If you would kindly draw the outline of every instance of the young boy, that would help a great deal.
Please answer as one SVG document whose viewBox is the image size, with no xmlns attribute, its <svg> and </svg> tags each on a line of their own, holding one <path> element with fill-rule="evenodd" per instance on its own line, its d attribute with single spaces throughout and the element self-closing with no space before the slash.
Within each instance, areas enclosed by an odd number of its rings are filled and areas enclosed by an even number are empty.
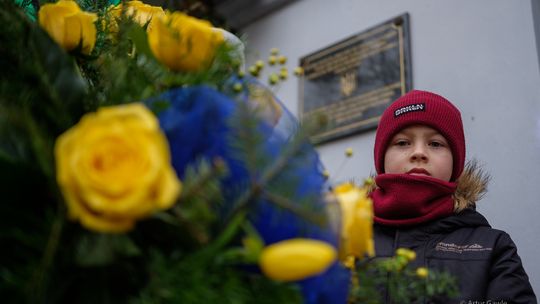
<svg viewBox="0 0 540 304">
<path fill-rule="evenodd" d="M 485 191 L 488 178 L 473 164 L 465 167 L 465 141 L 460 111 L 446 99 L 433 93 L 422 91 L 411 91 L 394 102 L 382 115 L 376 135 L 374 150 L 375 165 L 377 173 L 375 180 L 377 186 L 371 195 L 374 203 L 375 239 L 376 252 L 378 256 L 392 256 L 399 247 L 414 249 L 417 255 L 416 265 L 449 272 L 457 278 L 460 291 L 456 303 L 516 303 L 536 303 L 536 298 L 523 267 L 515 245 L 507 233 L 491 228 L 486 219 L 475 210 L 475 204 Z"/>
</svg>

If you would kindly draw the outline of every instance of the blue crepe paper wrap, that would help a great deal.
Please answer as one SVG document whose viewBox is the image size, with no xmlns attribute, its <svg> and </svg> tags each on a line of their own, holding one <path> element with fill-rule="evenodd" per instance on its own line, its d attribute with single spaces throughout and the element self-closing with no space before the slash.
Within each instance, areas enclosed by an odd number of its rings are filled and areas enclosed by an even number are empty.
<svg viewBox="0 0 540 304">
<path fill-rule="evenodd" d="M 230 144 L 230 139 L 237 131 L 228 123 L 238 107 L 237 101 L 211 88 L 203 86 L 173 89 L 147 101 L 150 106 L 157 101 L 166 101 L 171 104 L 167 109 L 158 113 L 160 124 L 168 139 L 171 152 L 172 164 L 180 178 L 184 177 L 187 166 L 200 159 L 211 161 L 218 157 L 226 162 L 230 174 L 222 180 L 222 191 L 227 202 L 231 202 L 249 186 L 250 177 L 246 168 Z M 267 245 L 290 238 L 304 237 L 322 240 L 332 244 L 337 248 L 339 234 L 328 226 L 321 227 L 310 222 L 263 199 L 258 199 L 249 215 L 250 220 Z M 306 196 L 312 196 L 310 209 L 324 212 L 325 204 L 321 196 L 325 181 L 322 173 L 322 168 L 317 152 L 307 141 L 301 148 L 303 153 L 293 158 L 290 163 L 275 179 L 281 182 L 289 182 L 297 184 L 294 194 L 288 198 L 291 202 L 295 202 Z M 349 279 L 349 273 L 336 262 L 326 272 L 299 282 L 306 303 L 346 303 Z M 283 151 L 298 125 L 297 121 L 285 108 L 282 103 L 273 97 L 282 110 L 281 116 L 275 125 L 263 120 L 259 121 L 258 130 L 265 140 L 262 149 L 271 160 L 276 159 Z M 242 102 L 250 102 L 248 92 L 244 91 L 236 96 Z M 246 80 L 244 85 L 262 86 L 254 80 Z"/>
</svg>

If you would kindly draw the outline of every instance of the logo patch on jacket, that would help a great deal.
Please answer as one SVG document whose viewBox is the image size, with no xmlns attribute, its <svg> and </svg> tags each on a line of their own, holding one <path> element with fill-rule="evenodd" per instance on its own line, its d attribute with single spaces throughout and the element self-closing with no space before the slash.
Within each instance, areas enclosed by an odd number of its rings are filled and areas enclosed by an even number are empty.
<svg viewBox="0 0 540 304">
<path fill-rule="evenodd" d="M 464 252 L 475 252 L 492 251 L 492 248 L 487 247 L 483 247 L 482 245 L 476 243 L 472 244 L 458 245 L 459 244 L 449 243 L 439 242 L 435 247 L 436 252 L 437 251 L 450 252 L 458 253 L 460 254 Z"/>
<path fill-rule="evenodd" d="M 399 116 L 407 113 L 421 111 L 425 111 L 426 106 L 425 103 L 416 103 L 418 104 L 413 104 L 409 105 L 399 108 L 394 111 L 394 116 L 395 118 Z"/>
</svg>

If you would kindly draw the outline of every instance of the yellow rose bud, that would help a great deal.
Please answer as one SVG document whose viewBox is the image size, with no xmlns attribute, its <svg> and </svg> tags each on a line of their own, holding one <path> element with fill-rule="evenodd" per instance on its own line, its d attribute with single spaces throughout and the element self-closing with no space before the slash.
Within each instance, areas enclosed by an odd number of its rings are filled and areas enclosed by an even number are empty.
<svg viewBox="0 0 540 304">
<path fill-rule="evenodd" d="M 298 238 L 283 241 L 273 244 L 264 248 L 260 257 L 259 264 L 264 274 L 272 279 L 280 281 L 292 281 L 301 280 L 308 277 L 316 275 L 326 270 L 335 260 L 337 254 L 333 246 L 325 242 L 311 239 L 304 239 Z"/>
<path fill-rule="evenodd" d="M 429 273 L 428 269 L 424 267 L 420 267 L 416 270 L 416 274 L 418 277 L 423 279 L 428 277 Z"/>
<path fill-rule="evenodd" d="M 237 93 L 241 92 L 243 88 L 242 84 L 240 83 L 235 83 L 233 86 L 233 91 Z"/>
<path fill-rule="evenodd" d="M 252 76 L 257 77 L 259 76 L 259 71 L 256 66 L 250 66 L 248 70 Z"/>
<path fill-rule="evenodd" d="M 278 59 L 279 63 L 282 65 L 286 64 L 287 60 L 287 57 L 282 55 L 283 56 L 279 56 Z"/>
<path fill-rule="evenodd" d="M 144 3 L 140 1 L 129 1 L 125 3 L 125 15 L 131 18 L 140 25 L 143 26 L 147 25 L 153 17 L 157 17 L 164 16 L 165 12 L 163 11 L 162 7 L 156 6 L 152 6 Z M 110 6 L 107 11 L 110 20 L 109 31 L 114 33 L 118 31 L 117 18 L 118 20 L 121 16 L 123 8 L 123 4 L 121 3 L 115 6 Z"/>
<path fill-rule="evenodd" d="M 273 48 L 270 50 L 270 54 L 275 56 L 279 54 L 279 49 L 277 48 Z"/>
<path fill-rule="evenodd" d="M 262 60 L 258 60 L 257 62 L 256 60 L 255 66 L 259 71 L 263 69 L 264 67 L 264 62 Z"/>
<path fill-rule="evenodd" d="M 279 76 L 277 74 L 273 73 L 269 76 L 269 83 L 270 85 L 274 85 L 278 83 L 279 81 Z"/>
<path fill-rule="evenodd" d="M 334 192 L 341 207 L 342 219 L 341 244 L 340 247 L 340 258 L 342 261 L 351 255 L 358 258 L 364 258 L 364 255 L 374 256 L 373 229 L 372 230 L 373 216 L 372 200 L 368 198 L 366 190 L 357 187 L 349 183 L 345 183 L 335 188 Z"/>
<path fill-rule="evenodd" d="M 275 64 L 277 60 L 276 56 L 272 55 L 271 56 L 270 55 L 268 59 L 268 63 L 269 65 L 273 65 Z"/>
<path fill-rule="evenodd" d="M 347 148 L 345 151 L 345 155 L 348 157 L 352 157 L 353 155 L 353 149 L 351 148 Z"/>
<path fill-rule="evenodd" d="M 302 67 L 296 67 L 294 70 L 294 74 L 297 76 L 299 76 L 303 75 L 304 72 Z"/>
<path fill-rule="evenodd" d="M 148 41 L 151 49 L 155 57 L 163 64 L 175 71 L 197 71 L 208 67 L 211 63 L 214 57 L 216 49 L 223 41 L 223 34 L 219 31 L 215 31 L 209 22 L 195 18 L 189 16 L 180 12 L 172 12 L 160 17 L 152 18 L 148 28 Z"/>
<path fill-rule="evenodd" d="M 238 78 L 242 79 L 245 75 L 245 72 L 243 71 L 239 71 L 237 74 Z"/>
<path fill-rule="evenodd" d="M 396 251 L 396 255 L 399 256 L 403 256 L 407 255 L 407 251 L 410 249 L 402 248 L 398 248 Z"/>
<path fill-rule="evenodd" d="M 286 80 L 288 77 L 288 71 L 286 70 L 281 70 L 279 74 L 279 78 L 282 80 Z"/>
<path fill-rule="evenodd" d="M 155 116 L 140 103 L 101 108 L 95 113 L 86 114 L 79 123 L 58 137 L 55 148 L 57 180 L 68 207 L 68 214 L 71 219 L 78 221 L 87 228 L 98 232 L 119 233 L 130 230 L 138 219 L 145 217 L 159 210 L 167 209 L 174 204 L 181 190 L 181 184 L 171 166 L 168 144 Z"/>
<path fill-rule="evenodd" d="M 48 3 L 41 6 L 38 15 L 40 25 L 52 38 L 55 42 L 62 46 L 65 50 L 70 51 L 80 46 L 82 54 L 90 54 L 95 45 L 97 32 L 94 22 L 98 19 L 96 14 L 83 12 L 75 1 L 64 1 L 62 0 L 56 3 Z"/>
<path fill-rule="evenodd" d="M 132 17 L 134 21 L 143 26 L 150 22 L 153 17 L 161 17 L 165 15 L 165 13 L 161 7 L 157 6 L 152 6 L 144 3 L 140 1 L 127 1 L 126 4 L 126 15 Z"/>
<path fill-rule="evenodd" d="M 405 258 L 409 261 L 412 261 L 416 259 L 416 253 L 412 250 L 405 248 L 398 248 L 396 251 L 396 255 L 399 256 L 401 256 Z"/>
</svg>

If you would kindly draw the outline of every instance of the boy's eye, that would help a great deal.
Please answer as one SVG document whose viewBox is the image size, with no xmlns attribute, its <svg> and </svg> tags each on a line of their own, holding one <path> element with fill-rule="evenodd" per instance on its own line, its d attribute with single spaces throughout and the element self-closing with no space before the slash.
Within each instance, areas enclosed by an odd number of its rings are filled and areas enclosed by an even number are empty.
<svg viewBox="0 0 540 304">
<path fill-rule="evenodd" d="M 429 145 L 433 147 L 444 147 L 445 145 L 443 143 L 436 141 L 432 141 Z"/>
<path fill-rule="evenodd" d="M 397 146 L 407 146 L 409 142 L 406 140 L 397 140 L 394 144 Z"/>
</svg>

